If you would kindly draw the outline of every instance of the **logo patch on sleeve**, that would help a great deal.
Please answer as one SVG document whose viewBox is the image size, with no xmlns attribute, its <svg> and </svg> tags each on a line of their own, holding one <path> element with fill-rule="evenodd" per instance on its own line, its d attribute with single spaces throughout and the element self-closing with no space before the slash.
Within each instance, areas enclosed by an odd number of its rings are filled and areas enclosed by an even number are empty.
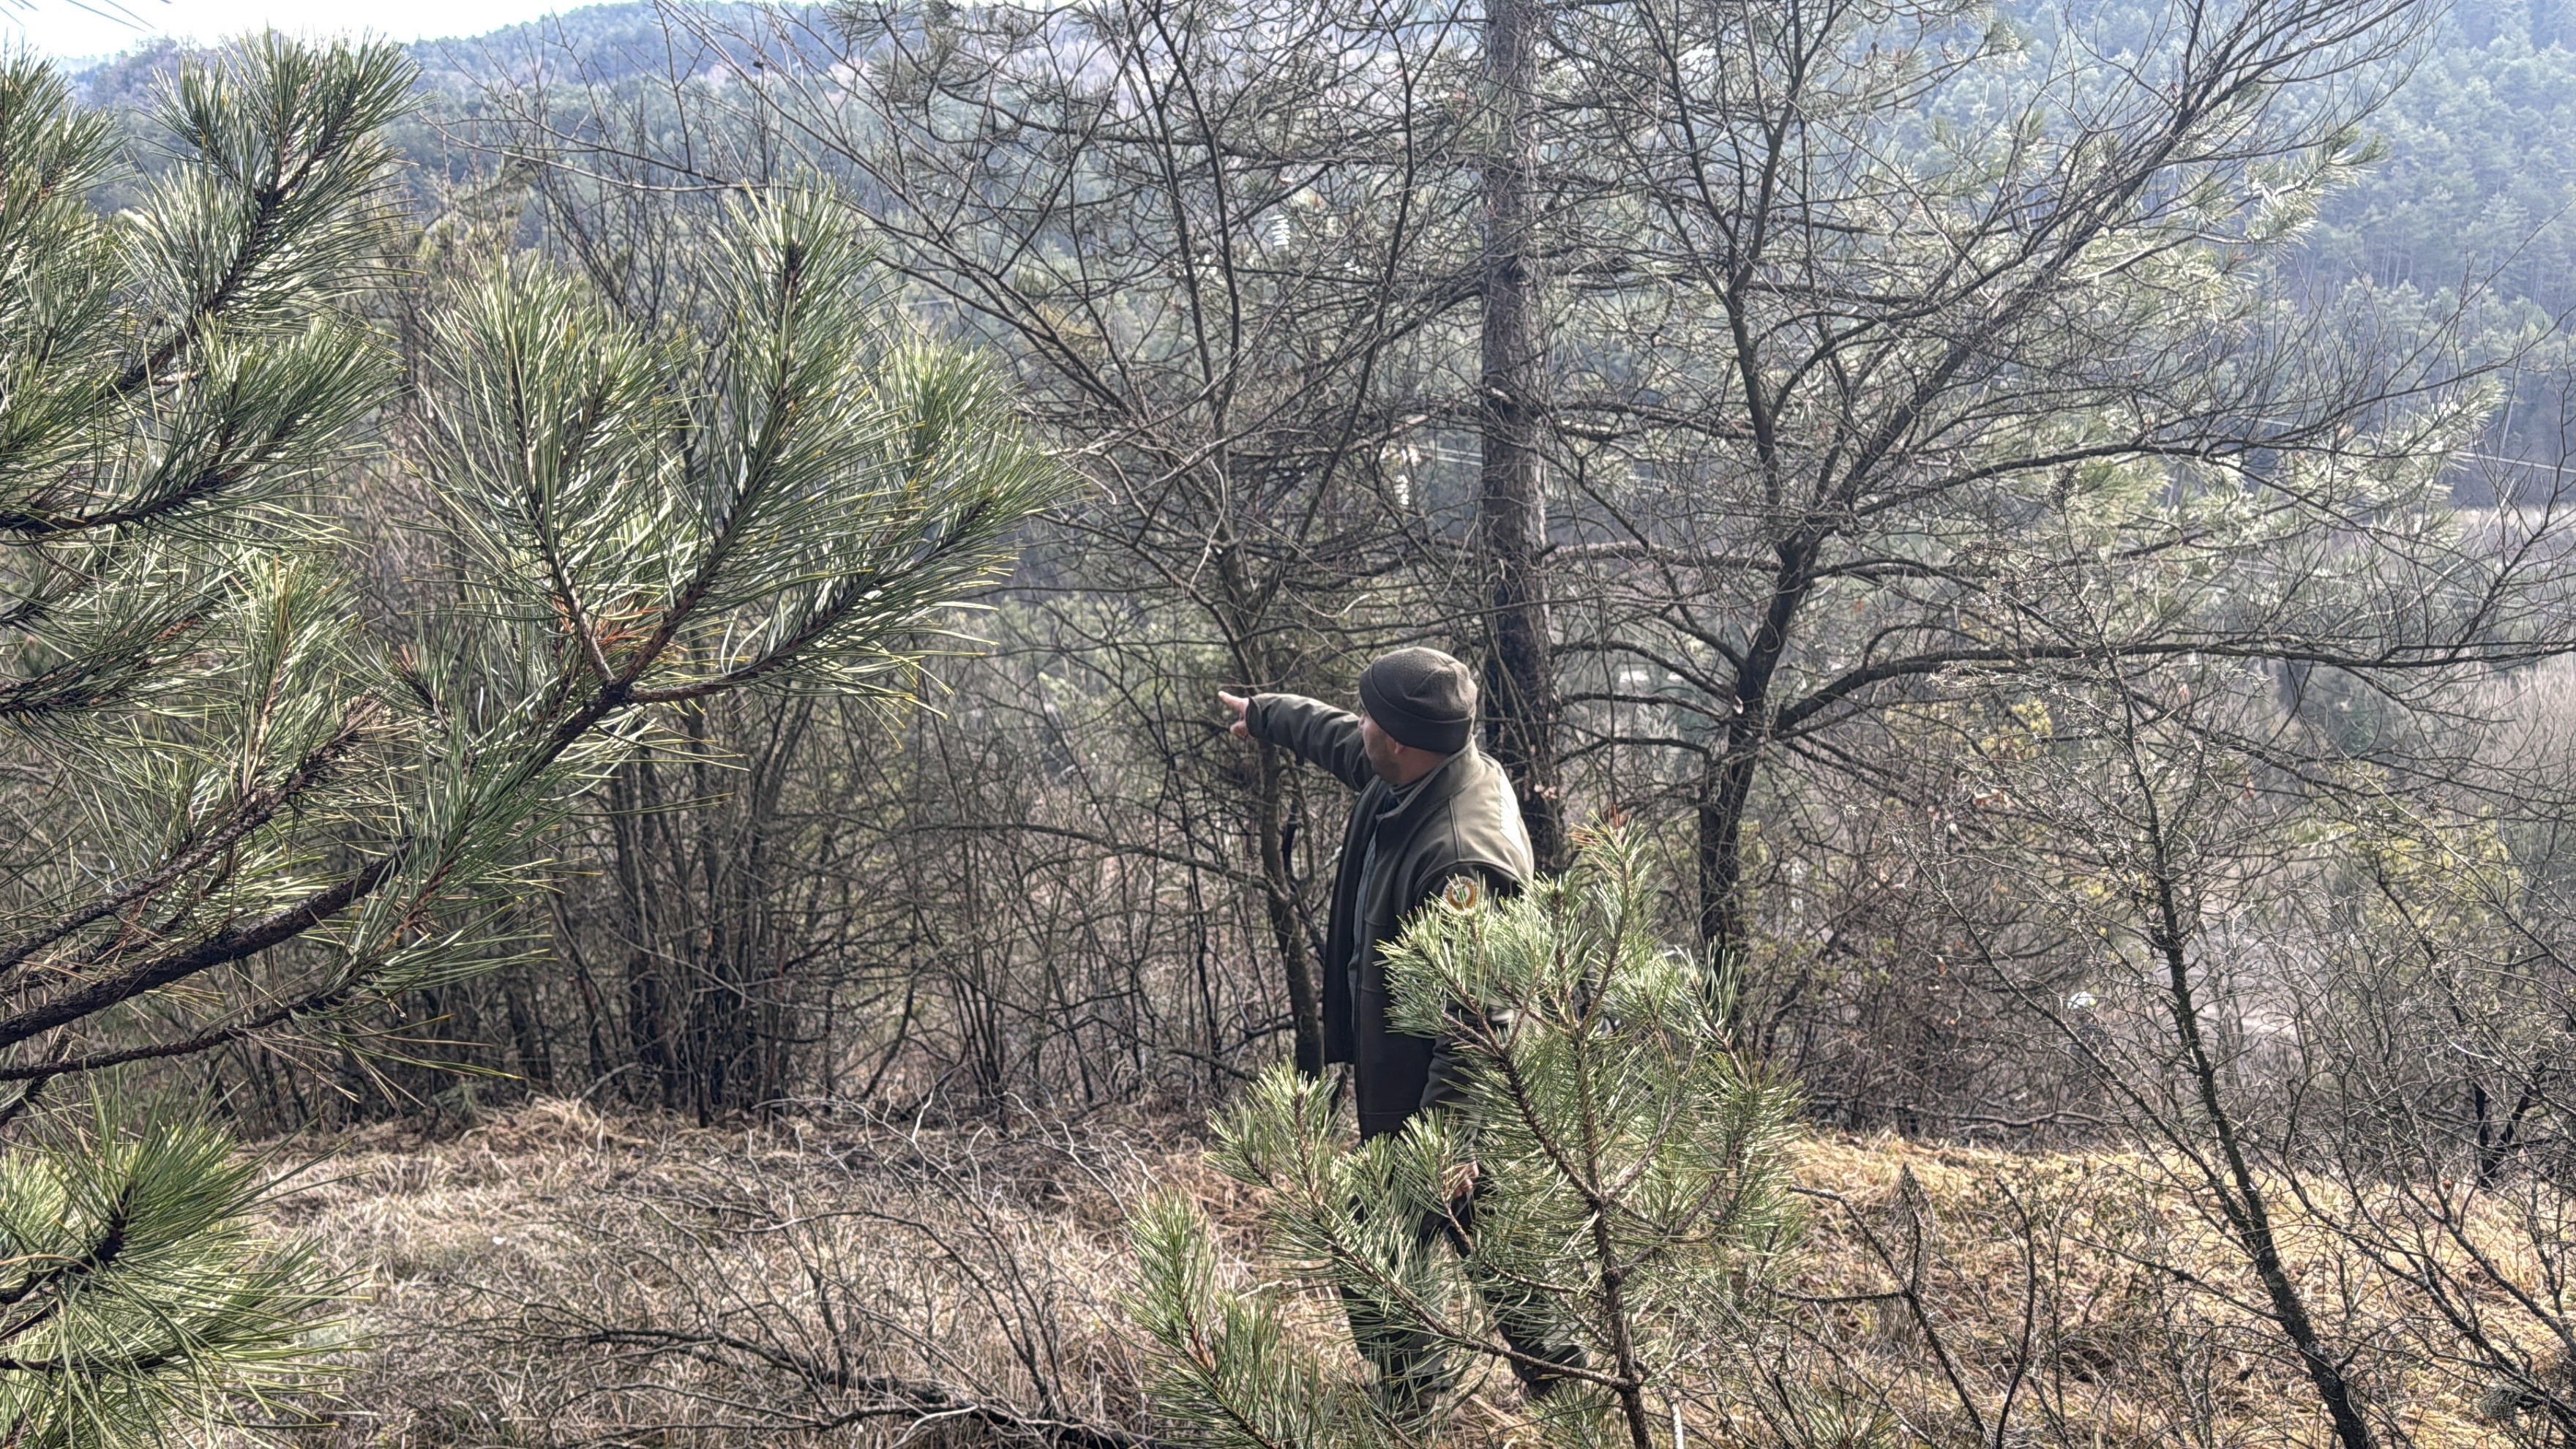
<svg viewBox="0 0 2576 1449">
<path fill-rule="evenodd" d="M 1443 904 L 1452 911 L 1463 913 L 1479 909 L 1487 903 L 1489 896 L 1487 885 L 1480 876 L 1471 873 L 1454 876 L 1446 883 L 1440 898 Z"/>
</svg>

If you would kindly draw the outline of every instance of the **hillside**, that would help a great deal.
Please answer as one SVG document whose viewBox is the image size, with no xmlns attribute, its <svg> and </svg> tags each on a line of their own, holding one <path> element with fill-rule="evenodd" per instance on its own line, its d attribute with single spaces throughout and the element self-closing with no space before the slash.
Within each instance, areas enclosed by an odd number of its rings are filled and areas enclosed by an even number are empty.
<svg viewBox="0 0 2576 1449">
<path fill-rule="evenodd" d="M 2465 473 L 2561 485 L 2568 351 L 2547 316 L 2576 267 L 2576 18 L 2549 1 L 2371 12 L 2337 38 L 2338 0 L 2245 0 L 2240 31 L 2202 47 L 2192 5 L 1709 9 L 1615 1 L 1526 12 L 1532 45 L 1411 7 L 918 8 L 894 0 L 834 64 L 744 38 L 777 11 L 615 5 L 401 52 L 285 41 L 5 75 L 0 448 L 17 670 L 0 669 L 11 814 L 0 950 L 0 1449 L 158 1449 L 164 1438 L 409 1446 L 1061 1445 L 1066 1449 L 1693 1449 L 2569 1449 L 2576 1444 L 2576 735 L 2576 512 L 2548 488 L 2470 498 Z M 2363 141 L 2344 107 L 2411 66 Z"/>
<path fill-rule="evenodd" d="M 1186 1190 L 1247 1240 L 1260 1205 L 1204 1165 L 1187 1124 L 1136 1117 L 934 1130 L 903 1122 L 822 1121 L 708 1130 L 539 1102 L 435 1139 L 383 1128 L 334 1142 L 279 1144 L 279 1155 L 329 1150 L 273 1211 L 276 1230 L 309 1237 L 351 1280 L 352 1351 L 323 1442 L 341 1445 L 464 1443 L 563 1446 L 642 1442 L 753 1446 L 794 1431 L 854 1440 L 918 1420 L 950 1442 L 983 1442 L 1024 1431 L 1066 1442 L 1112 1443 L 1094 1430 L 1143 1430 L 1144 1367 L 1119 1307 L 1131 1286 L 1122 1219 L 1147 1194 Z M 1812 1214 L 1789 1286 L 1807 1301 L 1788 1335 L 1753 1349 L 1851 1392 L 1801 1409 L 1843 1418 L 1826 1442 L 1873 1443 L 1899 1421 L 1929 1442 L 1956 1442 L 1969 1428 L 1942 1364 L 1946 1354 L 1985 1415 L 2011 1398 L 2022 1418 L 2084 1425 L 2104 1449 L 2173 1444 L 2176 1425 L 2197 1422 L 2229 1443 L 2307 1443 L 2314 1425 L 2287 1365 L 2244 1309 L 2245 1272 L 2151 1162 L 2120 1155 L 2022 1153 L 1821 1135 L 1799 1149 Z M 2424 1446 L 2513 1443 L 2465 1395 L 2429 1382 L 2390 1388 L 2409 1433 Z M 1524 1407 L 1502 1374 L 1490 1371 L 1450 1426 L 1452 1444 L 1517 1443 Z M 1739 1397 L 1740 1420 L 1692 1425 L 1710 1443 L 1777 1443 L 1790 1436 L 1758 1394 Z M 2293 1265 L 2305 1281 L 2372 1295 L 2367 1265 L 2315 1251 Z M 1327 1337 L 1338 1327 L 1330 1306 L 1309 1303 L 1301 1322 Z"/>
<path fill-rule="evenodd" d="M 2481 293 L 2492 327 L 2542 321 L 2576 308 L 2576 156 L 2564 142 L 2576 126 L 2576 14 L 2561 0 L 2472 0 L 2442 12 L 2403 70 L 2403 83 L 2365 126 L 2378 157 L 2329 200 L 2313 224 L 2299 265 L 2312 285 L 2352 278 L 2424 294 Z M 638 94 L 676 79 L 718 88 L 755 65 L 829 64 L 798 60 L 799 40 L 829 30 L 824 6 L 765 6 L 737 0 L 675 8 L 650 0 L 617 0 L 482 34 L 427 40 L 411 45 L 426 100 L 418 116 L 396 128 L 399 147 L 415 165 L 419 203 L 433 205 L 439 178 L 459 186 L 491 171 L 489 122 L 495 96 L 598 91 L 631 103 Z M 2488 452 L 2546 460 L 2561 456 L 2560 370 L 2551 351 L 2527 362 L 2508 379 L 2514 407 L 2499 416 Z M 84 91 L 97 104 L 138 106 L 176 61 L 177 49 L 163 40 L 81 73 Z M 2111 0 L 2074 10 L 2074 20 L 2116 40 L 2147 21 Z M 2052 9 L 2025 3 L 1998 7 L 2041 36 L 2064 23 Z"/>
</svg>

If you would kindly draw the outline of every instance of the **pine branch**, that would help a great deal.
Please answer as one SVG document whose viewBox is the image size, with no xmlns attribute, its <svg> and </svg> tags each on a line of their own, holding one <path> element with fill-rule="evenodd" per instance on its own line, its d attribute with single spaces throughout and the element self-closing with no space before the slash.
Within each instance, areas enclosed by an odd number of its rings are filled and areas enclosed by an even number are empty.
<svg viewBox="0 0 2576 1449">
<path fill-rule="evenodd" d="M 0 1020 L 0 1050 L 218 966 L 239 961 L 299 937 L 371 894 L 391 876 L 404 857 L 397 851 L 381 857 L 301 901 L 159 957 L 149 958 Z"/>
<path fill-rule="evenodd" d="M 363 737 L 363 724 L 373 712 L 360 704 L 346 713 L 341 730 L 296 762 L 279 782 L 244 796 L 213 829 L 181 843 L 163 865 L 116 891 L 102 895 L 37 930 L 0 945 L 0 981 L 37 952 L 98 921 L 156 895 L 186 875 L 205 868 L 269 822 L 283 808 L 320 780 Z"/>
</svg>

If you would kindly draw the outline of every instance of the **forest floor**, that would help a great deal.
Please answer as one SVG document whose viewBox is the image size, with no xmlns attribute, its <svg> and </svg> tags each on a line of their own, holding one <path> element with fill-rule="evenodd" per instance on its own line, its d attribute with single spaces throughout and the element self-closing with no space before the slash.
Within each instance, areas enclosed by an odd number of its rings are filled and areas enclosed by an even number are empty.
<svg viewBox="0 0 2576 1449">
<path fill-rule="evenodd" d="M 348 1281 L 344 1367 L 307 1442 L 336 1446 L 924 1444 L 1019 1442 L 1057 1425 L 1146 1430 L 1150 1365 L 1125 1317 L 1127 1211 L 1150 1191 L 1185 1190 L 1248 1245 L 1259 1207 L 1202 1161 L 1196 1123 L 1140 1115 L 975 1127 L 791 1120 L 728 1131 L 541 1101 L 441 1135 L 390 1127 L 276 1146 L 278 1164 L 304 1163 L 271 1208 L 277 1231 L 311 1240 Z M 2277 1335 L 2245 1310 L 2250 1284 L 2221 1235 L 2152 1163 L 2105 1154 L 2019 1152 L 1820 1136 L 1801 1148 L 1799 1173 L 1813 1208 L 1787 1299 L 1737 1388 L 1694 1401 L 1692 1437 L 1720 1445 L 1858 1446 L 1910 1442 L 2193 1446 L 2323 1443 L 2322 1424 Z M 2419 1445 L 2508 1444 L 2472 1412 L 2472 1386 L 2425 1378 L 2375 1386 Z M 1504 1374 L 1477 1381 L 1447 1428 L 1452 1444 L 1510 1446 L 1535 1438 Z M 2351 1298 L 2348 1271 L 2320 1253 L 2292 1265 L 2315 1290 Z"/>
</svg>

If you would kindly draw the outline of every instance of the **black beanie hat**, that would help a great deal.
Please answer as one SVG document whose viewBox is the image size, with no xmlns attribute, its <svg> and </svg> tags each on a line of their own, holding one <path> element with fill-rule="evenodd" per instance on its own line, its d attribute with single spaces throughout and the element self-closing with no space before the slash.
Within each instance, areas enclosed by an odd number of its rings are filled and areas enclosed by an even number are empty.
<svg viewBox="0 0 2576 1449">
<path fill-rule="evenodd" d="M 1409 647 L 1387 653 L 1368 665 L 1359 678 L 1358 691 L 1365 713 L 1381 730 L 1402 744 L 1446 755 L 1465 749 L 1472 735 L 1478 690 L 1465 665 L 1447 653 L 1425 647 Z"/>
</svg>

